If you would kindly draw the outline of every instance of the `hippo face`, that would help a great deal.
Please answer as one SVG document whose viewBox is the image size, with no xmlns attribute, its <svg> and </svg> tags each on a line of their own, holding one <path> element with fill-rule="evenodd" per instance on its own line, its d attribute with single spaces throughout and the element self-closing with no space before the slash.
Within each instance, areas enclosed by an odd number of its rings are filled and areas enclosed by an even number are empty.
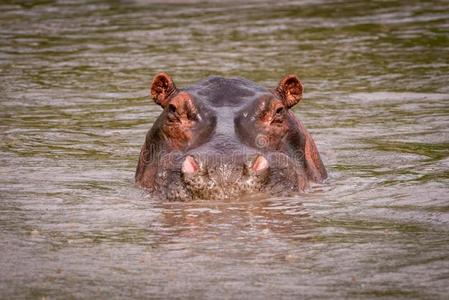
<svg viewBox="0 0 449 300">
<path fill-rule="evenodd" d="M 194 199 L 229 199 L 257 193 L 277 194 L 281 192 L 299 192 L 305 189 L 310 181 L 322 181 L 327 175 L 314 142 L 311 136 L 290 109 L 302 99 L 303 87 L 297 76 L 289 75 L 283 78 L 275 89 L 270 90 L 245 79 L 233 78 L 211 77 L 190 87 L 178 89 L 169 75 L 163 72 L 154 77 L 151 86 L 151 95 L 154 101 L 164 109 L 149 131 L 141 151 L 136 173 L 136 183 L 150 191 L 170 200 L 184 201 Z"/>
</svg>

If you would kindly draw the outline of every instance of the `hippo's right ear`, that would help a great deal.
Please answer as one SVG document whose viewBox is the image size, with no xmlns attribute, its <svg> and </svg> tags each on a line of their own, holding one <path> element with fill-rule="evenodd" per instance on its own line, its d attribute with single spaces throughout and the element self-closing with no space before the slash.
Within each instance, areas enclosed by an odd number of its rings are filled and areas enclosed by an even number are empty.
<svg viewBox="0 0 449 300">
<path fill-rule="evenodd" d="M 154 101 L 158 104 L 164 108 L 167 105 L 169 97 L 177 93 L 177 89 L 171 77 L 167 73 L 161 72 L 156 75 L 153 79 L 151 85 L 151 96 Z"/>
</svg>

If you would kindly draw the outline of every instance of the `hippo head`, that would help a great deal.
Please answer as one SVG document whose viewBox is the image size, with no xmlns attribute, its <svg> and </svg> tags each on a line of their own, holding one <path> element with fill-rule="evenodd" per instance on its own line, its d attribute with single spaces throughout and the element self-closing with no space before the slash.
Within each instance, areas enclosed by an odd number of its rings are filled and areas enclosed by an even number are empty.
<svg viewBox="0 0 449 300">
<path fill-rule="evenodd" d="M 164 109 L 149 131 L 141 151 L 136 173 L 136 182 L 143 187 L 170 200 L 211 199 L 228 199 L 261 192 L 270 194 L 291 191 L 301 192 L 310 181 L 321 181 L 327 176 L 313 139 L 290 109 L 302 99 L 303 87 L 299 79 L 293 75 L 288 75 L 281 80 L 276 88 L 270 90 L 245 79 L 233 78 L 211 77 L 190 87 L 178 90 L 169 74 L 160 73 L 154 77 L 151 86 L 151 95 L 154 101 Z"/>
</svg>

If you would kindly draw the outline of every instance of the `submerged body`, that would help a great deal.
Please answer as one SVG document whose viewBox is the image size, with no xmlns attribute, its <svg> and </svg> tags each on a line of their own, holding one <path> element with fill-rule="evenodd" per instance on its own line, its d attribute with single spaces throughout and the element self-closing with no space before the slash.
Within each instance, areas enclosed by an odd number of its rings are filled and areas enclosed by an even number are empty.
<svg viewBox="0 0 449 300">
<path fill-rule="evenodd" d="M 283 78 L 276 89 L 270 90 L 245 79 L 233 78 L 211 77 L 185 89 L 177 89 L 170 76 L 165 73 L 159 73 L 152 81 L 151 94 L 155 102 L 164 109 L 147 134 L 140 156 L 135 177 L 136 183 L 152 192 L 170 200 L 182 201 L 194 199 L 229 199 L 259 192 L 273 194 L 284 192 L 298 192 L 304 190 L 310 181 L 322 181 L 327 175 L 313 139 L 290 109 L 302 99 L 303 86 L 296 76 L 290 75 Z"/>
</svg>

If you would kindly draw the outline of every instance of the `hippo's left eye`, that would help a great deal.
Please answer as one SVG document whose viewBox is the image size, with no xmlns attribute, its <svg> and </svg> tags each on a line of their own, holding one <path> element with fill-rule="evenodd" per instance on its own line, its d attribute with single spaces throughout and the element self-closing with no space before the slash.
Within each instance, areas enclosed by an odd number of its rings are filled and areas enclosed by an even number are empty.
<svg viewBox="0 0 449 300">
<path fill-rule="evenodd" d="M 283 107 L 279 107 L 278 109 L 277 107 L 276 113 L 277 117 L 279 115 L 283 115 L 285 110 L 285 108 Z"/>
<path fill-rule="evenodd" d="M 284 107 L 278 107 L 275 112 L 272 121 L 272 123 L 279 123 L 283 122 L 285 115 L 286 110 L 285 109 Z"/>
</svg>

